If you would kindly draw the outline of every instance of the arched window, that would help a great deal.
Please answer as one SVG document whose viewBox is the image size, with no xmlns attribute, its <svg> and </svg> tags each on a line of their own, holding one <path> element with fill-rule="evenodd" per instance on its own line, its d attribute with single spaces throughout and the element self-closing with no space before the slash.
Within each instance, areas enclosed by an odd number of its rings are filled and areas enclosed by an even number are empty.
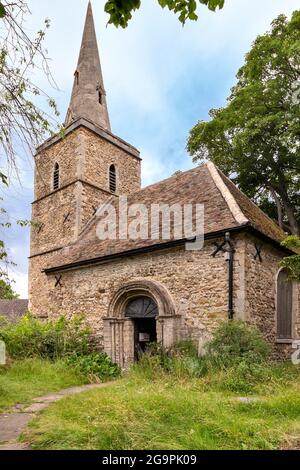
<svg viewBox="0 0 300 470">
<path fill-rule="evenodd" d="M 135 298 L 129 302 L 126 308 L 125 316 L 129 318 L 154 318 L 158 316 L 158 308 L 155 302 L 151 299 L 143 296 Z"/>
<path fill-rule="evenodd" d="M 60 186 L 60 173 L 59 164 L 57 163 L 55 163 L 53 175 L 53 190 L 58 190 Z"/>
<path fill-rule="evenodd" d="M 115 165 L 111 165 L 109 171 L 109 188 L 110 192 L 115 193 L 117 189 L 117 180 L 116 169 Z"/>
<path fill-rule="evenodd" d="M 292 282 L 288 280 L 288 274 L 287 270 L 283 269 L 279 273 L 277 281 L 277 335 L 278 339 L 292 339 L 293 307 L 293 286 Z"/>
</svg>

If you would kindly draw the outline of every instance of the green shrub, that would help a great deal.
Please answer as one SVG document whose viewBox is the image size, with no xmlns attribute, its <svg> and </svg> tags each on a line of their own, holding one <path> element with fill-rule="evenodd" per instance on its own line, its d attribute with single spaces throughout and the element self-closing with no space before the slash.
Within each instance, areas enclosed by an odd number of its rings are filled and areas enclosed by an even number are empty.
<svg viewBox="0 0 300 470">
<path fill-rule="evenodd" d="M 99 380 L 104 381 L 115 378 L 120 376 L 121 370 L 119 366 L 113 363 L 107 355 L 103 353 L 94 353 L 82 356 L 76 355 L 71 356 L 67 358 L 67 364 L 82 374 L 88 377 L 91 381 Z"/>
<path fill-rule="evenodd" d="M 231 367 L 221 369 L 216 367 L 215 365 L 211 367 L 209 375 L 209 381 L 210 385 L 215 387 L 218 390 L 250 395 L 256 393 L 260 385 L 270 380 L 270 375 L 272 368 L 272 364 L 270 363 L 251 364 L 248 362 L 242 360 Z"/>
<path fill-rule="evenodd" d="M 189 340 L 177 342 L 170 350 L 163 349 L 160 345 L 156 344 L 151 345 L 145 353 L 140 356 L 139 362 L 132 367 L 131 372 L 136 375 L 140 376 L 149 380 L 152 380 L 167 374 L 171 377 L 181 379 L 199 377 L 205 373 L 206 369 L 205 361 L 198 357 L 197 350 L 193 342 Z"/>
<path fill-rule="evenodd" d="M 79 354 L 87 354 L 89 349 L 89 341 L 91 330 L 86 324 L 83 316 L 77 316 L 69 320 L 65 317 L 61 317 L 56 320 L 52 320 L 48 322 L 42 322 L 31 315 L 27 313 L 17 324 L 0 324 L 0 337 L 6 344 L 8 355 L 13 358 L 26 358 L 39 357 L 53 360 L 76 353 Z"/>
<path fill-rule="evenodd" d="M 139 363 L 133 366 L 131 372 L 149 380 L 160 379 L 163 375 L 179 379 L 188 379 L 206 377 L 208 382 L 214 384 L 219 389 L 224 389 L 235 392 L 253 393 L 256 385 L 268 378 L 269 370 L 269 365 L 267 361 L 270 351 L 269 347 L 256 329 L 241 321 L 223 322 L 217 329 L 212 340 L 208 343 L 206 356 L 199 357 L 196 347 L 192 341 L 181 341 L 168 351 L 157 345 L 152 345 L 147 352 L 141 355 Z"/>
<path fill-rule="evenodd" d="M 207 351 L 209 359 L 220 367 L 230 367 L 240 363 L 253 364 L 251 365 L 260 364 L 266 362 L 270 355 L 270 348 L 255 327 L 249 325 L 242 321 L 228 321 L 220 324 L 220 325 L 216 331 L 212 340 L 207 346 Z"/>
</svg>

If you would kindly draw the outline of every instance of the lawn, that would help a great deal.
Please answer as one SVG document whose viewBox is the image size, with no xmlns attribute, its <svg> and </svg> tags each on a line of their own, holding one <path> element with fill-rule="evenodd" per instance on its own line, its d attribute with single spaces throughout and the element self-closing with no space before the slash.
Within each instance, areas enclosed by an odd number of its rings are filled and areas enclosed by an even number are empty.
<svg viewBox="0 0 300 470">
<path fill-rule="evenodd" d="M 51 362 L 46 360 L 34 359 L 27 359 L 23 360 L 15 360 L 12 364 L 10 368 L 6 369 L 0 366 L 0 412 L 9 408 L 18 403 L 29 403 L 31 399 L 46 393 L 56 391 L 76 385 L 82 385 L 86 380 L 81 375 L 75 372 L 71 367 L 67 367 L 64 361 Z"/>
<path fill-rule="evenodd" d="M 258 402 L 246 403 L 239 402 L 240 392 L 232 390 L 232 386 L 221 374 L 198 379 L 189 379 L 175 378 L 166 374 L 152 379 L 142 374 L 132 373 L 107 389 L 91 391 L 79 396 L 71 397 L 52 405 L 32 422 L 28 433 L 23 437 L 35 449 L 151 450 L 258 449 L 278 449 L 288 440 L 298 439 L 300 435 L 300 374 L 298 369 L 289 365 L 284 366 L 273 366 L 271 374 L 253 388 L 252 395 L 258 397 Z"/>
</svg>

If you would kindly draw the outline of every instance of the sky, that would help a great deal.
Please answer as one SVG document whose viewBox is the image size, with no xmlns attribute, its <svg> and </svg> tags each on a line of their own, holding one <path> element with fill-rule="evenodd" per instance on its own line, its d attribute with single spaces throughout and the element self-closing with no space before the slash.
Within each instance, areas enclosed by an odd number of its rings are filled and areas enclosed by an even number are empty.
<svg viewBox="0 0 300 470">
<path fill-rule="evenodd" d="M 215 13 L 208 11 L 205 6 L 199 6 L 199 22 L 191 22 L 182 27 L 175 15 L 159 7 L 157 0 L 142 0 L 142 9 L 136 12 L 126 31 L 107 24 L 108 18 L 104 11 L 105 0 L 93 0 L 92 3 L 112 128 L 114 133 L 140 149 L 143 160 L 142 173 L 144 186 L 172 175 L 176 170 L 187 170 L 194 166 L 191 158 L 186 151 L 186 143 L 189 131 L 199 120 L 207 120 L 209 109 L 224 106 L 237 72 L 256 37 L 268 30 L 273 19 L 282 13 L 290 17 L 293 11 L 300 8 L 300 0 L 226 0 L 224 9 Z M 64 121 L 73 83 L 73 76 L 77 62 L 88 0 L 28 0 L 32 15 L 26 19 L 26 31 L 31 35 L 41 29 L 45 17 L 51 19 L 51 26 L 47 33 L 45 40 L 51 67 L 58 89 L 52 87 L 42 73 L 37 68 L 33 80 L 56 101 L 61 114 L 59 121 Z M 2 204 L 8 213 L 13 228 L 1 232 L 10 256 L 17 265 L 11 269 L 11 276 L 15 281 L 14 288 L 22 298 L 27 298 L 28 286 L 29 229 L 17 227 L 17 219 L 30 219 L 33 196 L 33 157 L 19 155 L 19 178 L 12 177 L 8 191 L 2 190 Z"/>
</svg>

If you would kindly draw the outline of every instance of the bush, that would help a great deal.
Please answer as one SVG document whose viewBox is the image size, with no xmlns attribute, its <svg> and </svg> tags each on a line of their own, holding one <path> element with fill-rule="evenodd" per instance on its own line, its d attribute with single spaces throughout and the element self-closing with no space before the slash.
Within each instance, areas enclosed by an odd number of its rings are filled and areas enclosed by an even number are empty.
<svg viewBox="0 0 300 470">
<path fill-rule="evenodd" d="M 180 379 L 199 377 L 205 373 L 204 366 L 204 362 L 198 356 L 197 350 L 193 342 L 189 340 L 185 341 L 180 341 L 169 350 L 166 350 L 159 345 L 155 344 L 151 345 L 146 352 L 141 355 L 139 362 L 132 367 L 131 372 L 137 375 L 150 380 L 160 377 L 166 374 L 175 378 Z"/>
<path fill-rule="evenodd" d="M 256 393 L 256 386 L 270 379 L 271 368 L 269 363 L 259 363 L 251 364 L 246 361 L 242 360 L 233 366 L 225 370 L 218 376 L 216 375 L 214 379 L 218 385 L 218 389 L 241 393 L 249 394 Z"/>
<path fill-rule="evenodd" d="M 103 353 L 93 353 L 88 355 L 82 356 L 74 355 L 67 358 L 67 364 L 78 370 L 82 374 L 88 377 L 92 381 L 99 380 L 104 381 L 115 378 L 120 376 L 121 370 L 119 366 L 113 363 L 107 355 Z"/>
<path fill-rule="evenodd" d="M 170 378 L 183 379 L 188 379 L 204 377 L 208 383 L 215 384 L 218 389 L 224 389 L 236 392 L 252 393 L 256 385 L 266 379 L 269 373 L 269 365 L 267 361 L 270 352 L 270 348 L 256 329 L 241 321 L 223 322 L 217 329 L 212 340 L 208 344 L 206 348 L 207 352 L 205 356 L 199 357 L 196 347 L 192 341 L 182 341 L 178 343 L 171 349 L 167 351 L 158 345 L 153 345 L 146 353 L 141 356 L 139 363 L 133 366 L 132 372 L 149 380 L 154 380 L 160 378 L 164 375 Z"/>
<path fill-rule="evenodd" d="M 231 321 L 221 323 L 216 331 L 212 340 L 207 346 L 208 357 L 215 363 L 221 367 L 229 367 L 234 366 L 239 363 L 253 364 L 260 364 L 266 362 L 270 355 L 270 348 L 260 334 L 254 327 L 249 325 L 242 321 Z"/>
<path fill-rule="evenodd" d="M 64 317 L 44 323 L 35 318 L 31 314 L 26 314 L 17 324 L 8 324 L 2 323 L 0 326 L 0 339 L 5 342 L 8 355 L 13 358 L 31 358 L 36 357 L 54 360 L 60 358 L 76 353 L 79 354 L 87 354 L 89 349 L 89 341 L 91 330 L 86 324 L 83 316 L 77 316 L 70 320 Z"/>
</svg>

